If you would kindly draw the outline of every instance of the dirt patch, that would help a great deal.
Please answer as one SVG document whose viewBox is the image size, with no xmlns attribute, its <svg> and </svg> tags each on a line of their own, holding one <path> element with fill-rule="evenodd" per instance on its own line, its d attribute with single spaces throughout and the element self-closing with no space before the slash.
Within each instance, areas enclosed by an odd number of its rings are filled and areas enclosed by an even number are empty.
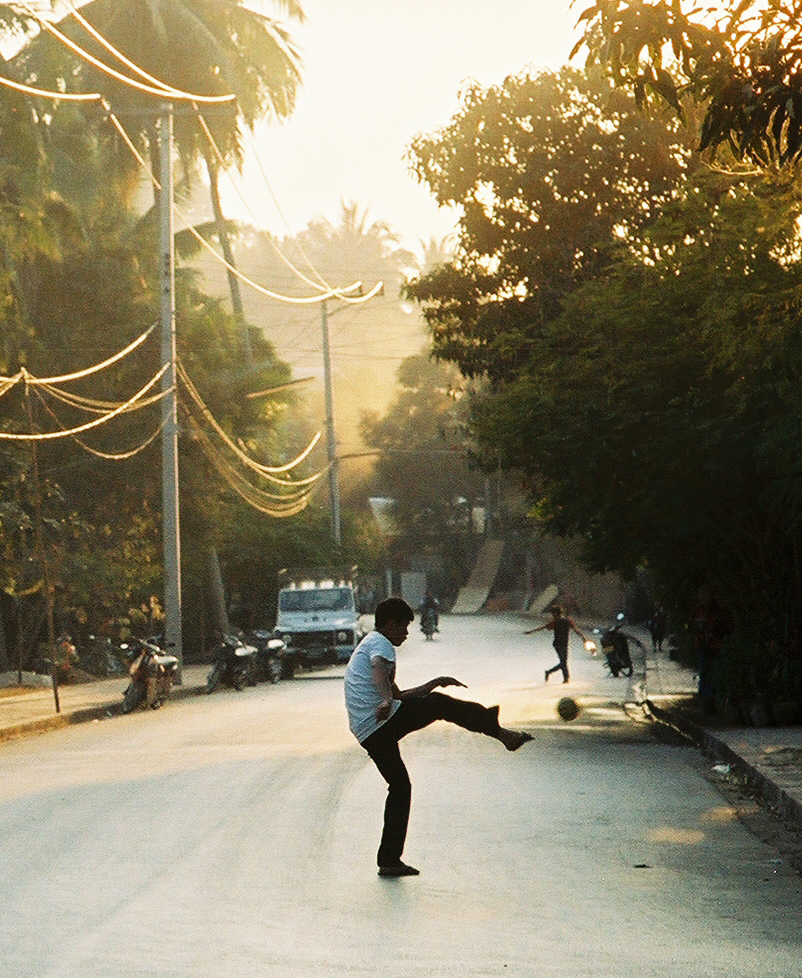
<svg viewBox="0 0 802 978">
<path fill-rule="evenodd" d="M 23 694 L 37 692 L 37 689 L 29 687 L 18 687 L 10 687 L 0 688 L 0 699 Z"/>
</svg>

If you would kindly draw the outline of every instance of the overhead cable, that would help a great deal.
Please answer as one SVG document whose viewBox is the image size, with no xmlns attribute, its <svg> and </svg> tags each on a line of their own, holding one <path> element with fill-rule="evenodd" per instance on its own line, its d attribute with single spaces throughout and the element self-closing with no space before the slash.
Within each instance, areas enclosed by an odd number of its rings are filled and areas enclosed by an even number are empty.
<svg viewBox="0 0 802 978">
<path fill-rule="evenodd" d="M 92 448 L 76 436 L 72 434 L 72 440 L 88 453 L 105 460 L 118 461 L 125 460 L 135 456 L 145 450 L 161 433 L 164 427 L 164 421 L 162 421 L 153 433 L 146 438 L 140 445 L 126 452 L 118 453 L 108 453 Z M 36 389 L 36 393 L 44 409 L 57 424 L 63 429 L 62 423 L 43 396 L 41 389 Z"/>
<path fill-rule="evenodd" d="M 368 293 L 356 299 L 349 298 L 339 290 L 334 289 L 316 296 L 296 297 L 279 294 L 260 285 L 241 272 L 216 251 L 194 227 L 187 216 L 176 207 L 175 212 L 184 221 L 187 231 L 221 264 L 241 281 L 265 296 L 287 304 L 306 305 L 314 304 L 332 298 L 337 298 L 350 303 L 364 302 L 376 295 L 383 287 L 383 283 L 379 283 Z M 362 283 L 357 283 L 355 287 L 359 287 Z"/>
<path fill-rule="evenodd" d="M 23 376 L 28 384 L 32 385 L 43 384 L 55 384 L 84 378 L 107 368 L 127 356 L 143 343 L 154 330 L 158 324 L 154 323 L 143 333 L 125 348 L 106 360 L 78 372 L 50 377 L 38 378 L 27 372 L 24 368 L 14 378 L 0 377 L 0 382 L 15 382 Z"/>
<path fill-rule="evenodd" d="M 9 378 L 0 378 L 0 398 L 11 390 L 22 380 L 23 375 L 21 370 L 17 374 Z"/>
<path fill-rule="evenodd" d="M 180 100 L 213 103 L 230 102 L 237 97 L 233 94 L 218 96 L 207 96 L 179 91 L 171 88 L 160 82 L 158 87 L 143 84 L 119 72 L 100 61 L 61 32 L 26 3 L 18 1 L 14 4 L 20 7 L 42 27 L 74 52 L 82 59 L 96 67 L 102 72 L 128 86 L 163 99 L 167 97 Z"/>
<path fill-rule="evenodd" d="M 0 439 L 4 440 L 27 441 L 53 440 L 74 435 L 99 426 L 108 422 L 128 410 L 154 386 L 167 371 L 169 364 L 165 364 L 144 387 L 118 408 L 94 420 L 68 430 L 54 432 L 38 433 L 34 432 L 26 433 L 20 433 L 0 432 Z M 26 384 L 29 376 L 23 367 L 23 373 Z M 170 388 L 162 393 L 162 397 L 174 389 Z"/>
<path fill-rule="evenodd" d="M 0 75 L 0 85 L 16 90 L 29 95 L 48 98 L 54 101 L 58 100 L 69 101 L 96 101 L 102 98 L 101 93 L 69 93 L 44 90 L 13 81 Z"/>
<path fill-rule="evenodd" d="M 208 437 L 194 418 L 187 414 L 187 419 L 195 434 L 204 453 L 226 483 L 249 505 L 260 512 L 275 518 L 286 518 L 296 515 L 306 508 L 311 497 L 314 487 L 286 500 L 283 506 L 276 505 L 275 497 L 255 488 L 229 465 L 216 450 Z"/>
<path fill-rule="evenodd" d="M 77 395 L 54 386 L 41 383 L 37 385 L 37 389 L 45 392 L 55 399 L 71 407 L 90 413 L 103 414 L 122 406 L 123 402 L 114 402 L 102 401 Z M 161 400 L 162 394 L 156 394 L 138 401 L 130 410 L 137 410 L 147 407 Z"/>
<path fill-rule="evenodd" d="M 295 245 L 311 270 L 317 277 L 321 284 L 327 285 L 326 281 L 316 268 L 314 264 L 305 251 L 301 243 L 294 234 L 274 192 L 255 145 L 252 131 L 248 130 L 246 134 L 249 140 L 251 148 L 251 156 L 255 161 L 262 176 L 263 180 L 280 216 L 289 236 L 293 238 Z"/>
<path fill-rule="evenodd" d="M 319 281 L 315 281 L 309 278 L 290 261 L 273 240 L 272 235 L 268 235 L 268 243 L 281 262 L 301 280 L 312 287 L 324 292 L 334 290 L 314 268 L 301 248 L 302 255 L 318 277 Z M 224 157 L 202 114 L 198 111 L 198 120 L 210 145 L 220 167 L 226 172 L 228 171 Z M 254 222 L 255 226 L 259 225 L 259 220 L 253 211 L 249 202 L 237 183 L 232 178 L 231 183 L 243 204 Z M 358 288 L 359 282 L 336 291 L 346 294 Z"/>
<path fill-rule="evenodd" d="M 287 464 L 280 466 L 267 466 L 256 462 L 242 452 L 238 447 L 229 437 L 214 418 L 189 377 L 182 363 L 178 361 L 178 375 L 193 400 L 201 411 L 204 418 L 220 437 L 244 464 L 263 475 L 270 476 L 285 473 L 296 467 L 308 457 L 322 437 L 322 431 L 318 431 L 304 451 L 296 458 Z M 308 480 L 295 483 L 299 485 L 305 484 Z"/>
<path fill-rule="evenodd" d="M 83 17 L 70 0 L 64 1 L 74 19 L 106 50 L 124 65 L 136 74 L 155 85 L 164 89 L 168 93 L 185 98 L 190 94 L 173 87 L 152 76 L 139 66 L 127 58 Z M 300 72 L 300 66 L 294 53 L 274 29 L 271 22 L 267 18 L 263 18 L 262 24 L 282 50 L 296 71 Z"/>
<path fill-rule="evenodd" d="M 189 219 L 179 208 L 174 206 L 174 210 L 184 223 L 187 231 L 222 265 L 232 274 L 241 281 L 265 296 L 287 304 L 304 305 L 314 304 L 327 299 L 336 298 L 351 304 L 361 304 L 380 292 L 383 288 L 383 283 L 379 282 L 367 294 L 357 297 L 347 296 L 342 289 L 334 289 L 315 296 L 299 297 L 282 295 L 260 285 L 245 275 L 215 250 L 197 230 Z M 127 146 L 145 172 L 154 187 L 161 191 L 161 185 L 153 173 L 150 167 L 136 148 L 119 119 L 104 99 L 104 104 L 110 120 L 122 137 Z M 360 287 L 362 283 L 358 282 L 347 288 L 351 290 Z"/>
</svg>

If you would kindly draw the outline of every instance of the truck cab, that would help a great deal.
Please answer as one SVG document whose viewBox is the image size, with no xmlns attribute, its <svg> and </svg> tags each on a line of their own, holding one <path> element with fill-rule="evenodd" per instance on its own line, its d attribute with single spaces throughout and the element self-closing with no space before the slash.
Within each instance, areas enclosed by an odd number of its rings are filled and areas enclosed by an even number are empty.
<svg viewBox="0 0 802 978">
<path fill-rule="evenodd" d="M 357 587 L 351 573 L 337 572 L 330 569 L 307 570 L 280 571 L 277 616 L 275 634 L 285 642 L 284 667 L 285 675 L 292 675 L 296 667 L 313 667 L 347 661 L 355 647 L 365 634 L 360 618 Z"/>
</svg>

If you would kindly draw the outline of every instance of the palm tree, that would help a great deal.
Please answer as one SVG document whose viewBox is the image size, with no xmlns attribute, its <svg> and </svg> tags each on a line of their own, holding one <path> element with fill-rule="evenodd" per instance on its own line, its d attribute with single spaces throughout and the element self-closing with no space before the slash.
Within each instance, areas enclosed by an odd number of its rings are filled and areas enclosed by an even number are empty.
<svg viewBox="0 0 802 978">
<path fill-rule="evenodd" d="M 175 115 L 174 138 L 186 175 L 192 174 L 199 159 L 204 159 L 209 177 L 211 202 L 218 235 L 226 262 L 235 265 L 229 233 L 220 202 L 219 175 L 223 166 L 243 164 L 242 125 L 252 129 L 257 121 L 269 115 L 282 119 L 291 113 L 300 81 L 300 60 L 287 31 L 279 22 L 246 6 L 243 0 L 92 0 L 77 12 L 73 10 L 59 25 L 59 30 L 103 63 L 109 64 L 114 57 L 86 28 L 83 21 L 143 72 L 178 90 L 201 95 L 236 95 L 235 107 L 221 105 L 203 111 L 207 132 L 199 124 L 194 110 L 180 110 Z M 19 68 L 54 87 L 68 76 L 71 89 L 77 84 L 87 91 L 101 91 L 142 149 L 149 149 L 153 172 L 159 173 L 158 146 L 154 121 L 161 110 L 153 95 L 126 85 L 84 61 L 75 62 L 75 56 L 50 34 L 42 33 L 16 59 Z M 249 361 L 251 354 L 237 277 L 229 272 L 229 282 L 234 313 L 243 330 L 245 350 Z M 297 0 L 272 0 L 289 17 L 301 23 L 305 16 Z M 158 205 L 158 189 L 153 191 Z"/>
</svg>

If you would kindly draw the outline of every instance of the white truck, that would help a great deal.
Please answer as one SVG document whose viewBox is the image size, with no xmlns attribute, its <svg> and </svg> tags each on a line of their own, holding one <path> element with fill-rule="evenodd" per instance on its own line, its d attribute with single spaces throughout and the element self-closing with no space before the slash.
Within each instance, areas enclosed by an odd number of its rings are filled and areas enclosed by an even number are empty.
<svg viewBox="0 0 802 978">
<path fill-rule="evenodd" d="M 284 677 L 291 677 L 297 667 L 313 667 L 347 661 L 365 632 L 360 619 L 359 599 L 355 567 L 322 567 L 318 568 L 293 568 L 280 571 L 277 615 L 275 634 L 284 641 L 286 648 L 283 658 Z"/>
</svg>

